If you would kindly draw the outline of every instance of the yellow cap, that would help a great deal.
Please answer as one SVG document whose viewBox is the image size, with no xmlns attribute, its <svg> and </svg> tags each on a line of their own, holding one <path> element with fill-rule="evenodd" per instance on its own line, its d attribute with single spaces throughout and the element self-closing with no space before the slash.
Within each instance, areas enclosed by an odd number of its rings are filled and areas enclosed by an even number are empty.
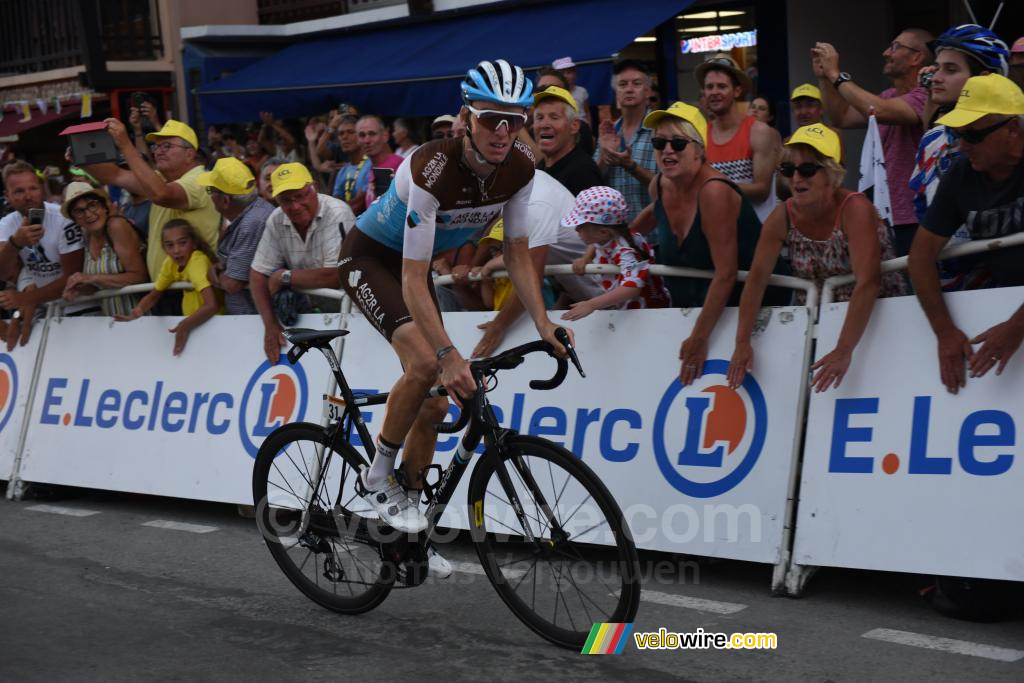
<svg viewBox="0 0 1024 683">
<path fill-rule="evenodd" d="M 820 89 L 812 84 L 805 83 L 797 86 L 792 92 L 790 100 L 795 100 L 801 97 L 805 97 L 817 100 L 822 102 L 822 97 Z"/>
<path fill-rule="evenodd" d="M 664 117 L 673 117 L 690 123 L 697 131 L 701 137 L 700 142 L 706 146 L 707 134 L 707 123 L 704 117 L 697 108 L 683 102 L 677 101 L 665 110 L 656 110 L 651 112 L 644 118 L 643 126 L 653 130 Z"/>
<path fill-rule="evenodd" d="M 1015 115 L 1024 115 L 1024 93 L 1013 81 L 1001 75 L 992 73 L 970 78 L 965 82 L 954 109 L 935 122 L 953 128 L 960 128 L 968 125 L 988 114 Z"/>
<path fill-rule="evenodd" d="M 293 190 L 303 189 L 307 185 L 313 183 L 313 179 L 308 170 L 303 164 L 295 162 L 283 164 L 276 169 L 271 176 L 272 196 L 276 197 L 283 192 Z"/>
<path fill-rule="evenodd" d="M 168 119 L 160 130 L 146 135 L 145 138 L 147 142 L 153 142 L 160 138 L 173 137 L 178 137 L 189 143 L 194 149 L 198 149 L 198 139 L 193 129 L 183 122 L 171 119 Z"/>
<path fill-rule="evenodd" d="M 488 232 L 481 240 L 493 240 L 499 242 L 503 242 L 503 219 L 500 218 L 492 224 L 492 226 Z"/>
<path fill-rule="evenodd" d="M 255 184 L 255 179 L 249 167 L 237 158 L 231 157 L 226 157 L 217 160 L 212 170 L 199 174 L 197 181 L 199 185 L 213 187 L 226 194 L 233 195 L 245 195 L 251 192 Z"/>
<path fill-rule="evenodd" d="M 798 128 L 786 143 L 787 147 L 797 144 L 805 144 L 812 147 L 825 156 L 839 162 L 841 154 L 841 144 L 838 134 L 830 128 L 820 123 L 815 123 Z"/>
<path fill-rule="evenodd" d="M 556 86 L 550 86 L 543 90 L 535 92 L 533 96 L 534 104 L 538 104 L 542 100 L 548 98 L 553 98 L 558 99 L 570 105 L 575 112 L 579 113 L 578 105 L 572 95 L 566 89 Z"/>
</svg>

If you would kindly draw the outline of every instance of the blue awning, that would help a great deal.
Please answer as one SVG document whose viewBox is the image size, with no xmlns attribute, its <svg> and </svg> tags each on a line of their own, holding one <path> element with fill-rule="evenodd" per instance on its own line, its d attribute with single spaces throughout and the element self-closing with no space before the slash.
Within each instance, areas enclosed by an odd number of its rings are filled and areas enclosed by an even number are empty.
<svg viewBox="0 0 1024 683">
<path fill-rule="evenodd" d="M 362 110 L 387 115 L 427 116 L 455 112 L 460 104 L 457 82 L 478 60 L 504 58 L 527 69 L 546 65 L 558 57 L 571 56 L 578 65 L 578 82 L 589 90 L 593 102 L 610 101 L 610 56 L 691 4 L 693 0 L 646 0 L 627 4 L 619 0 L 569 0 L 507 8 L 493 12 L 436 19 L 414 24 L 395 25 L 292 45 L 223 79 L 199 88 L 200 101 L 205 122 L 215 124 L 257 120 L 259 111 L 271 111 L 279 118 L 300 117 L 327 110 L 340 102 L 351 102 Z"/>
</svg>

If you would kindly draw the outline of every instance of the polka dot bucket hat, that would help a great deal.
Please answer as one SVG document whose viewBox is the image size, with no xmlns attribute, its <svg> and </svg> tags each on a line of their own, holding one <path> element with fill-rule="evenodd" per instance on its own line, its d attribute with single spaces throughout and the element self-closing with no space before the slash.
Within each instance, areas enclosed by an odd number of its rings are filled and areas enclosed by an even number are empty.
<svg viewBox="0 0 1024 683">
<path fill-rule="evenodd" d="M 577 228 L 586 223 L 607 226 L 625 224 L 629 222 L 629 209 L 628 204 L 620 192 L 610 187 L 604 186 L 595 186 L 585 190 L 577 196 L 573 208 L 560 220 L 563 227 Z"/>
</svg>

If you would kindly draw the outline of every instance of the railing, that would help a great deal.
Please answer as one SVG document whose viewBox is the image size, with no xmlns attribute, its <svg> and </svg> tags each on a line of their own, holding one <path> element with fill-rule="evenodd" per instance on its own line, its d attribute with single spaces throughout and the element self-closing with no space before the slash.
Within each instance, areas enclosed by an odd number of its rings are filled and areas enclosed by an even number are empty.
<svg viewBox="0 0 1024 683">
<path fill-rule="evenodd" d="M 963 256 L 989 252 L 1016 246 L 1024 246 L 1024 232 L 1011 235 L 987 240 L 977 240 L 951 245 L 942 250 L 939 255 L 939 260 L 945 260 Z M 834 293 L 836 288 L 855 282 L 855 274 L 850 274 L 834 276 L 825 280 L 822 289 L 822 304 L 832 303 L 834 299 Z M 887 273 L 905 270 L 908 265 L 908 256 L 888 260 L 881 263 L 881 273 Z"/>
</svg>

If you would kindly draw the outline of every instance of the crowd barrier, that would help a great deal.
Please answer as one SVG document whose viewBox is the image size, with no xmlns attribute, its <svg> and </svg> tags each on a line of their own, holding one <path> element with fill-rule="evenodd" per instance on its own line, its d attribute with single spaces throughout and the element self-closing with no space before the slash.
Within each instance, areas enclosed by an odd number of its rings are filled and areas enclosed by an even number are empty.
<svg viewBox="0 0 1024 683">
<path fill-rule="evenodd" d="M 807 377 L 817 333 L 819 357 L 833 348 L 846 304 L 818 306 L 818 288 L 798 278 L 773 277 L 772 283 L 805 291 L 807 306 L 763 309 L 755 329 L 755 367 L 741 387 L 729 390 L 725 378 L 738 312 L 727 308 L 713 334 L 702 380 L 684 389 L 677 380 L 679 346 L 696 321 L 698 309 L 600 311 L 572 324 L 588 378 L 570 377 L 552 393 L 528 390 L 528 380 L 551 374 L 544 358 L 533 356 L 517 370 L 503 373 L 491 397 L 503 425 L 562 442 L 592 466 L 620 502 L 641 548 L 772 564 L 772 590 L 798 594 L 812 567 L 822 565 L 1024 579 L 1020 547 L 975 555 L 977 561 L 951 562 L 950 533 L 979 527 L 975 509 L 1007 519 L 1022 506 L 1017 501 L 1000 508 L 1000 494 L 1023 482 L 1010 454 L 993 454 L 1003 442 L 1014 443 L 1013 421 L 990 407 L 1020 405 L 1009 388 L 1024 372 L 988 377 L 957 397 L 946 397 L 938 382 L 933 339 L 913 297 L 880 301 L 842 388 L 808 399 Z M 251 503 L 251 465 L 260 441 L 278 425 L 297 420 L 321 421 L 321 395 L 335 389 L 326 363 L 318 354 L 307 354 L 298 365 L 268 363 L 262 352 L 262 324 L 258 316 L 222 316 L 193 331 L 184 356 L 171 356 L 173 319 L 149 317 L 126 324 L 103 318 L 63 318 L 52 309 L 28 346 L 0 356 L 0 399 L 7 397 L 0 401 L 0 478 L 10 472 L 9 497 L 18 497 L 24 482 L 52 483 L 232 503 Z M 387 391 L 401 370 L 376 333 L 345 299 L 340 314 L 303 316 L 297 325 L 317 328 L 346 327 L 351 333 L 335 343 L 352 387 Z M 955 314 L 975 326 L 1010 315 L 1006 289 L 949 296 Z M 468 352 L 490 313 L 446 313 L 444 322 L 456 346 Z M 942 469 L 952 459 L 931 453 L 939 444 L 952 443 L 943 429 L 960 429 L 960 451 L 951 475 L 929 477 L 930 494 L 920 488 L 917 464 Z M 505 345 L 525 342 L 536 334 L 523 319 L 509 332 Z M 469 525 L 461 505 L 452 505 L 442 522 L 463 529 Z M 908 458 L 902 478 L 886 475 L 894 461 L 879 449 Z M 441 437 L 435 461 L 446 466 L 456 439 Z M 910 543 L 904 535 L 934 523 L 926 542 Z M 710 273 L 654 266 L 660 274 L 711 277 Z M 833 461 L 845 466 L 877 462 L 869 472 L 832 470 Z M 368 425 L 374 434 L 384 409 L 367 410 Z M 972 547 L 986 545 L 982 534 L 972 534 Z M 342 298 L 336 290 L 318 290 L 317 295 Z M 950 487 L 971 497 L 951 496 Z M 571 272 L 568 265 L 547 272 Z M 892 540 L 873 548 L 881 536 Z"/>
</svg>

